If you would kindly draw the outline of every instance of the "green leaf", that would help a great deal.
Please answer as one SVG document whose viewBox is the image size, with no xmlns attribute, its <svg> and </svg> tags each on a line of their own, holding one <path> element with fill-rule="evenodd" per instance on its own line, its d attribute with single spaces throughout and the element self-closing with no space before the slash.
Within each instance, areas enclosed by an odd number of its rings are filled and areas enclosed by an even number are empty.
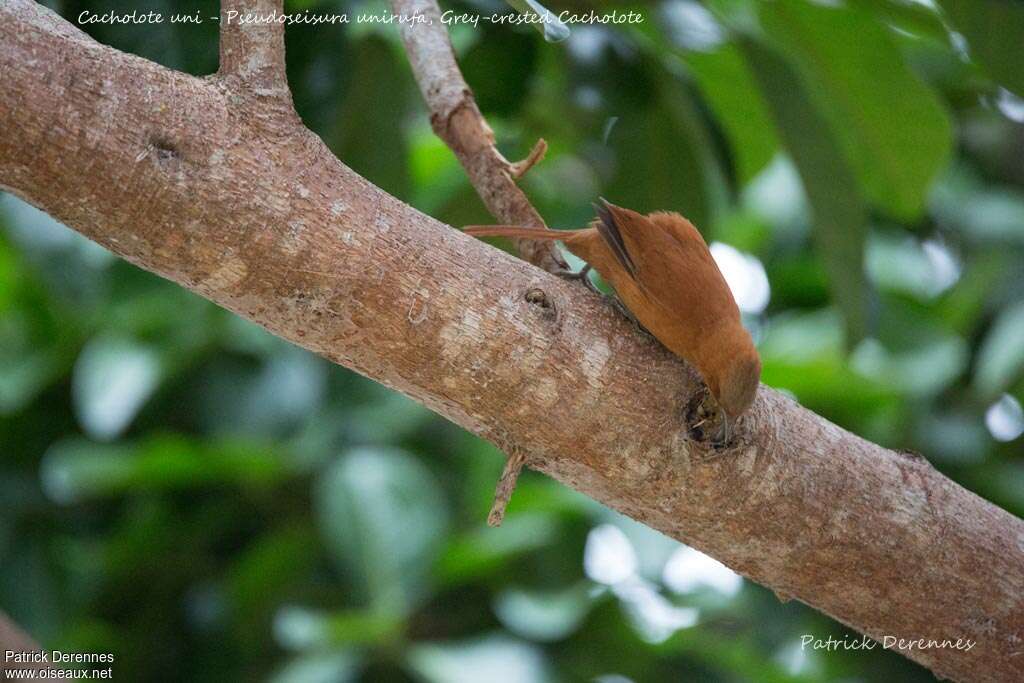
<svg viewBox="0 0 1024 683">
<path fill-rule="evenodd" d="M 1019 96 L 1024 98 L 1024 65 L 1021 60 L 1024 47 L 1024 5 L 1018 0 L 939 0 L 940 5 L 956 29 L 967 39 L 972 57 L 1000 84 Z"/>
<path fill-rule="evenodd" d="M 880 386 L 887 386 L 898 393 L 919 398 L 925 398 L 936 395 L 956 381 L 967 365 L 968 355 L 966 343 L 956 335 L 944 335 L 914 349 L 893 352 L 874 339 L 865 340 L 853 353 L 850 360 L 851 366 L 864 376 L 874 380 Z"/>
<path fill-rule="evenodd" d="M 12 414 L 24 408 L 42 391 L 66 371 L 63 355 L 52 339 L 40 339 L 38 331 L 34 329 L 27 311 L 20 308 L 14 308 L 0 314 L 0 415 Z"/>
<path fill-rule="evenodd" d="M 428 470 L 415 457 L 396 449 L 361 448 L 349 452 L 325 472 L 318 485 L 316 502 L 321 528 L 328 546 L 337 561 L 357 578 L 375 610 L 387 614 L 407 614 L 423 595 L 427 576 L 447 527 L 447 512 L 440 488 Z"/>
<path fill-rule="evenodd" d="M 761 171 L 774 157 L 779 145 L 772 123 L 771 115 L 759 93 L 754 78 L 735 45 L 724 44 L 712 52 L 687 52 L 684 58 L 704 95 L 728 136 L 741 183 L 746 183 Z"/>
<path fill-rule="evenodd" d="M 1024 245 L 1024 194 L 1015 188 L 982 182 L 967 166 L 953 167 L 937 184 L 931 198 L 931 208 L 937 222 L 943 227 L 957 232 L 976 244 L 992 243 L 1000 247 Z"/>
<path fill-rule="evenodd" d="M 904 233 L 900 236 L 884 234 L 872 234 L 869 239 L 866 257 L 866 265 L 869 276 L 879 289 L 905 293 L 926 301 L 936 298 L 956 282 L 959 276 L 959 264 L 948 249 L 936 242 L 920 242 Z"/>
<path fill-rule="evenodd" d="M 862 11 L 793 1 L 761 4 L 763 27 L 797 63 L 807 82 L 809 96 L 825 117 L 870 201 L 902 220 L 915 220 L 923 212 L 927 192 L 939 172 L 948 164 L 952 149 L 952 127 L 949 116 L 936 94 L 907 67 L 891 36 L 876 20 Z"/>
<path fill-rule="evenodd" d="M 1024 369 L 1024 303 L 1019 303 L 1002 311 L 982 343 L 978 352 L 977 363 L 973 382 L 975 390 L 986 400 L 992 400 L 1012 384 Z"/>
<path fill-rule="evenodd" d="M 869 11 L 878 18 L 905 32 L 947 43 L 949 35 L 940 17 L 934 9 L 914 0 L 849 0 L 848 4 L 853 7 L 862 8 Z"/>
<path fill-rule="evenodd" d="M 64 504 L 130 492 L 191 489 L 217 484 L 229 483 L 247 486 L 263 486 L 278 482 L 289 466 L 275 454 L 251 443 L 227 441 L 211 445 L 200 444 L 180 437 L 161 437 L 136 445 L 119 445 L 99 444 L 81 439 L 72 439 L 58 442 L 48 450 L 41 465 L 41 475 L 44 491 L 56 502 Z"/>
<path fill-rule="evenodd" d="M 276 639 L 285 648 L 298 651 L 313 650 L 325 650 L 351 644 L 381 643 L 395 636 L 400 630 L 402 623 L 393 617 L 366 611 L 347 611 L 331 612 L 317 611 L 295 606 L 288 606 L 281 609 L 274 618 L 274 628 Z"/>
<path fill-rule="evenodd" d="M 82 351 L 75 365 L 72 386 L 75 411 L 85 432 L 97 440 L 109 440 L 117 437 L 125 430 L 158 386 L 162 373 L 161 358 L 149 348 L 128 339 L 116 337 L 98 337 L 90 342 Z"/>
<path fill-rule="evenodd" d="M 863 265 L 867 228 L 867 210 L 857 190 L 857 183 L 824 117 L 808 95 L 805 83 L 796 70 L 775 50 L 747 36 L 740 36 L 738 44 L 771 111 L 781 138 L 796 165 L 814 215 L 816 245 L 829 276 L 832 296 L 842 311 L 850 344 L 866 336 L 869 326 L 869 286 Z"/>
<path fill-rule="evenodd" d="M 502 591 L 495 599 L 494 612 L 508 630 L 529 640 L 547 642 L 562 640 L 577 630 L 592 604 L 592 600 L 588 594 L 591 585 L 586 582 L 582 582 L 566 589 L 555 591 L 534 591 L 514 588 Z"/>
<path fill-rule="evenodd" d="M 792 392 L 802 404 L 833 419 L 839 416 L 854 417 L 861 420 L 898 397 L 899 393 L 890 387 L 865 377 L 847 367 L 842 350 L 842 321 L 834 310 L 827 309 L 810 313 L 779 315 L 772 319 L 766 335 L 759 345 L 763 365 L 762 380 L 765 384 Z"/>
<path fill-rule="evenodd" d="M 547 683 L 554 680 L 549 672 L 545 657 L 538 647 L 500 634 L 466 641 L 416 644 L 410 648 L 407 655 L 409 664 L 422 680 L 432 683 L 476 683 L 480 681 L 500 681 L 504 683 Z"/>
<path fill-rule="evenodd" d="M 267 532 L 257 538 L 238 555 L 228 573 L 226 583 L 233 613 L 243 620 L 258 621 L 261 632 L 265 625 L 264 617 L 267 609 L 277 606 L 278 595 L 286 594 L 294 586 L 302 583 L 319 559 L 319 538 L 308 524 L 301 525 L 293 523 Z"/>
</svg>

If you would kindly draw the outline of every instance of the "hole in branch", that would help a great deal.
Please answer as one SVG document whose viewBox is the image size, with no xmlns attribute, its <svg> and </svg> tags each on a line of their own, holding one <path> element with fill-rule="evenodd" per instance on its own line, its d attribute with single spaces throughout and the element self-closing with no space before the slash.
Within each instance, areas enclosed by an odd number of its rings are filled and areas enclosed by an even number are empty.
<svg viewBox="0 0 1024 683">
<path fill-rule="evenodd" d="M 150 143 L 155 158 L 158 163 L 164 164 L 179 160 L 181 155 L 176 145 L 167 139 L 160 137 L 153 137 Z"/>
<path fill-rule="evenodd" d="M 559 320 L 559 312 L 553 299 L 542 289 L 537 287 L 534 287 L 527 290 L 524 297 L 527 302 L 537 311 L 544 320 L 553 322 L 557 324 Z"/>
<path fill-rule="evenodd" d="M 530 288 L 525 295 L 525 300 L 529 303 L 544 309 L 548 309 L 553 307 L 552 303 L 548 298 L 546 292 L 539 288 Z"/>
</svg>

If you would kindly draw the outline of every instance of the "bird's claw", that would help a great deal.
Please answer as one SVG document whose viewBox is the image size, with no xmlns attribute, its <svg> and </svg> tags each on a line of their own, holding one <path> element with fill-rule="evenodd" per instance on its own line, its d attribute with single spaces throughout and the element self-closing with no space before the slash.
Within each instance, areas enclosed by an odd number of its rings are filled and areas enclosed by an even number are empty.
<svg viewBox="0 0 1024 683">
<path fill-rule="evenodd" d="M 566 270 L 558 273 L 559 276 L 567 280 L 576 280 L 582 282 L 590 291 L 603 296 L 603 294 L 596 286 L 590 278 L 589 273 L 592 268 L 589 264 L 585 264 L 579 271 L 574 271 Z"/>
</svg>

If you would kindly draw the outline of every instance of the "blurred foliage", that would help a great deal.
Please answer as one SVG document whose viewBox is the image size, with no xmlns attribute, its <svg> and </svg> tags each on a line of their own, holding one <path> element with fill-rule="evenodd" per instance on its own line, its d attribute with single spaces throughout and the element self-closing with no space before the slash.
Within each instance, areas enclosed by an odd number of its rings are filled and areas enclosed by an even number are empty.
<svg viewBox="0 0 1024 683">
<path fill-rule="evenodd" d="M 495 450 L 393 393 L 276 339 L 189 293 L 116 259 L 9 195 L 0 207 L 0 607 L 54 649 L 114 652 L 116 677 L 125 680 L 422 681 L 933 680 L 926 671 L 887 651 L 801 651 L 801 634 L 854 636 L 832 620 L 734 577 L 668 540 L 538 475 L 525 475 L 502 528 L 483 526 L 502 458 Z M 1020 46 L 1024 44 L 1024 9 L 1006 0 L 848 0 L 840 2 L 725 0 L 646 2 L 550 0 L 548 10 L 639 10 L 641 25 L 571 25 L 568 39 L 551 43 L 529 26 L 456 26 L 451 32 L 466 74 L 509 159 L 523 155 L 543 135 L 552 150 L 523 182 L 552 226 L 580 226 L 599 194 L 641 210 L 674 209 L 693 217 L 709 239 L 735 246 L 756 269 L 727 271 L 764 357 L 764 381 L 848 429 L 887 446 L 921 451 L 946 475 L 1020 516 L 1024 511 L 1024 340 L 1024 109 Z M 393 26 L 355 24 L 288 28 L 289 77 L 301 115 L 345 162 L 388 191 L 451 224 L 490 221 L 454 158 L 433 135 Z M 216 70 L 216 24 L 94 25 L 83 27 L 100 41 L 199 76 Z M 385 2 L 288 2 L 291 11 L 382 12 Z M 211 0 L 140 0 L 137 9 L 215 15 Z M 66 17 L 125 8 L 113 0 L 47 2 Z M 442 3 L 463 12 L 512 12 L 497 0 Z"/>
</svg>

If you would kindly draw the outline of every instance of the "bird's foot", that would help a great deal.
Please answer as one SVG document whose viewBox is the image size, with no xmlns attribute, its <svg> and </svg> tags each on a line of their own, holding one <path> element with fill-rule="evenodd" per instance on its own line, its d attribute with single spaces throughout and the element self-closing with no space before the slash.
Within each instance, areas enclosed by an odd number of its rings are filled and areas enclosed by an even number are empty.
<svg viewBox="0 0 1024 683">
<path fill-rule="evenodd" d="M 558 273 L 559 276 L 567 280 L 574 281 L 581 281 L 590 291 L 603 296 L 604 294 L 597 287 L 590 278 L 589 275 L 591 268 L 590 264 L 586 264 L 578 271 L 572 271 L 566 270 Z"/>
</svg>

